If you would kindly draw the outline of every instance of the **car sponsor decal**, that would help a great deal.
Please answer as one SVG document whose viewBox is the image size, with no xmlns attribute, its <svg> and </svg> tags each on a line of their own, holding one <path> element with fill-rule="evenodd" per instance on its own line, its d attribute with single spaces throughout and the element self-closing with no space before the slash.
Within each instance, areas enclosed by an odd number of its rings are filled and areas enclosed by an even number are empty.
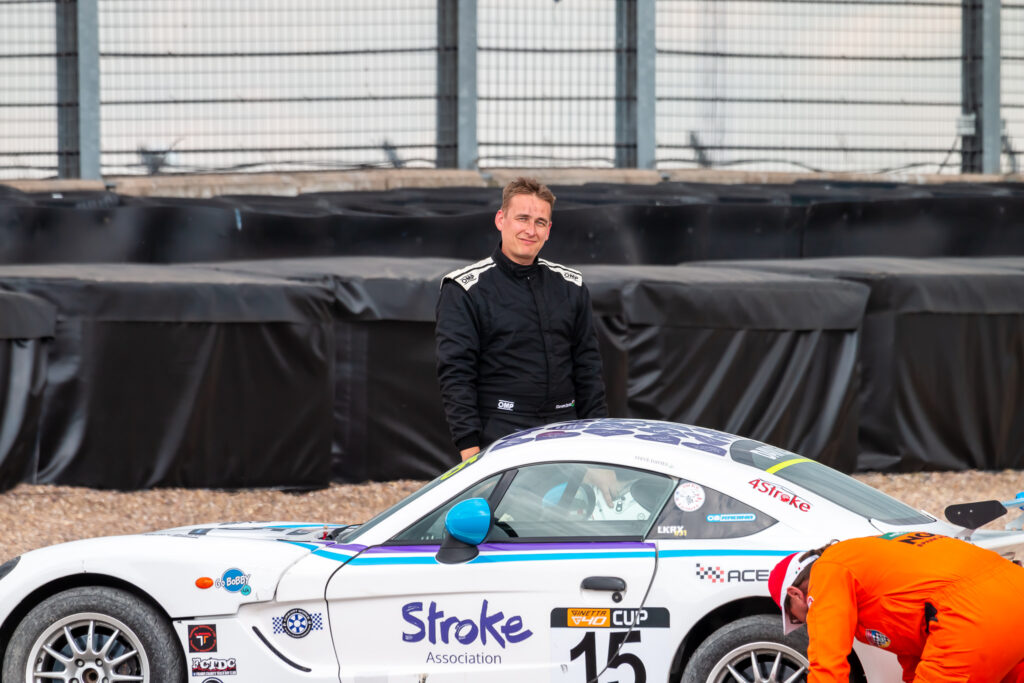
<svg viewBox="0 0 1024 683">
<path fill-rule="evenodd" d="M 272 629 L 273 634 L 285 634 L 294 638 L 303 638 L 312 631 L 318 631 L 323 629 L 323 615 L 319 612 L 310 613 L 300 608 L 295 608 L 288 611 L 281 617 L 271 617 Z"/>
<path fill-rule="evenodd" d="M 753 582 L 767 582 L 770 574 L 770 569 L 724 569 L 720 566 L 711 566 L 695 563 L 697 580 L 708 581 L 712 583 Z"/>
<path fill-rule="evenodd" d="M 208 653 L 217 651 L 217 642 L 216 625 L 188 625 L 189 653 Z"/>
<path fill-rule="evenodd" d="M 703 506 L 706 499 L 706 494 L 703 488 L 698 484 L 691 482 L 680 483 L 673 495 L 674 502 L 677 508 L 686 512 L 693 512 L 699 509 Z"/>
<path fill-rule="evenodd" d="M 670 624 L 669 609 L 660 607 L 648 607 L 644 608 L 553 608 L 550 622 L 551 628 L 571 628 L 594 629 L 621 628 L 668 628 Z"/>
<path fill-rule="evenodd" d="M 670 629 L 670 611 L 663 607 L 623 608 L 599 608 L 559 607 L 552 610 L 550 617 L 551 661 L 563 662 L 560 680 L 575 681 L 589 681 L 606 680 L 610 680 L 651 681 L 668 679 L 670 658 L 661 654 L 674 651 L 677 645 Z"/>
<path fill-rule="evenodd" d="M 710 514 L 706 516 L 706 521 L 710 523 L 752 522 L 756 520 L 756 515 L 752 513 L 733 513 L 731 514 Z"/>
<path fill-rule="evenodd" d="M 237 666 L 235 658 L 205 658 L 193 657 L 191 660 L 191 676 L 208 676 L 213 673 L 217 676 L 237 675 Z"/>
<path fill-rule="evenodd" d="M 811 510 L 812 506 L 810 503 L 802 499 L 790 489 L 760 478 L 756 478 L 747 483 L 756 491 L 766 495 L 770 498 L 785 504 L 801 512 L 807 512 Z"/>
<path fill-rule="evenodd" d="M 750 449 L 751 452 L 759 455 L 773 461 L 785 460 L 797 457 L 794 453 L 768 444 L 760 444 Z"/>
<path fill-rule="evenodd" d="M 680 538 L 688 536 L 685 526 L 677 525 L 658 525 L 656 528 L 656 534 L 659 536 L 668 536 Z"/>
<path fill-rule="evenodd" d="M 421 600 L 407 603 L 401 607 L 402 619 L 412 627 L 402 632 L 401 637 L 405 643 L 417 643 L 425 639 L 432 645 L 440 644 L 470 646 L 475 645 L 486 646 L 491 642 L 503 649 L 529 639 L 535 633 L 525 625 L 522 616 L 510 613 L 506 616 L 505 612 L 483 599 L 478 614 L 466 615 L 448 614 L 433 600 L 426 607 Z"/>
<path fill-rule="evenodd" d="M 223 572 L 222 576 L 214 581 L 214 587 L 220 589 L 234 593 L 239 593 L 244 596 L 250 595 L 251 591 L 250 583 L 251 574 L 246 574 L 241 570 L 237 568 L 231 568 Z"/>
<path fill-rule="evenodd" d="M 200 682 L 203 683 L 224 683 L 220 680 L 222 679 L 214 678 L 207 678 Z"/>
<path fill-rule="evenodd" d="M 494 451 L 538 440 L 553 438 L 562 438 L 586 434 L 604 437 L 630 437 L 642 440 L 690 448 L 721 456 L 727 455 L 727 447 L 734 441 L 736 437 L 705 428 L 652 421 L 638 420 L 624 420 L 606 421 L 599 419 L 592 420 L 577 420 L 519 432 L 499 440 L 489 449 Z"/>
<path fill-rule="evenodd" d="M 893 540 L 918 547 L 928 544 L 941 538 L 947 537 L 926 532 L 889 532 L 878 537 L 887 540 Z"/>
</svg>

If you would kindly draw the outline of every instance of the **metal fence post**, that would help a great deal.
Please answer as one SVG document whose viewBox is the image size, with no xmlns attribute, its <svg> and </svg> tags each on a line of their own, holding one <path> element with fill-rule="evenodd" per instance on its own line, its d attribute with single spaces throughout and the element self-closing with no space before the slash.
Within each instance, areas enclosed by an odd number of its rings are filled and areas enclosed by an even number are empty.
<svg viewBox="0 0 1024 683">
<path fill-rule="evenodd" d="M 438 54 L 437 61 L 437 167 L 476 168 L 478 154 L 477 147 L 477 0 L 438 0 L 437 7 Z"/>
<path fill-rule="evenodd" d="M 655 168 L 655 133 L 655 62 L 656 54 L 655 31 L 655 0 L 616 0 L 616 139 L 615 166 L 620 167 Z"/>
<path fill-rule="evenodd" d="M 999 173 L 1001 169 L 1001 139 L 1002 135 L 1000 81 L 1000 22 L 1001 0 L 962 0 L 962 114 L 961 125 L 963 130 L 961 171 L 965 173 Z"/>
<path fill-rule="evenodd" d="M 983 21 L 984 29 L 982 80 L 982 106 L 981 110 L 982 128 L 982 172 L 992 174 L 1001 172 L 1001 163 L 1002 137 L 1000 65 L 1001 59 L 1001 0 L 984 0 Z"/>
<path fill-rule="evenodd" d="M 76 177 L 86 179 L 100 179 L 100 105 L 99 82 L 99 50 L 97 0 L 56 0 L 57 85 L 58 95 L 58 177 Z"/>
</svg>

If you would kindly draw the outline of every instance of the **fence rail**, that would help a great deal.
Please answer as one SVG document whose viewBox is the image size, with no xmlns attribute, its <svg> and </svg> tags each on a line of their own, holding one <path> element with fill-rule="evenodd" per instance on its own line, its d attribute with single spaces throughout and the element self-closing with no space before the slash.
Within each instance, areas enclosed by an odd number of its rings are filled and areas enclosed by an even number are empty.
<svg viewBox="0 0 1024 683">
<path fill-rule="evenodd" d="M 0 0 L 0 178 L 81 177 L 166 173 L 404 167 L 567 166 L 839 171 L 1017 172 L 1024 129 L 1024 3 L 983 0 L 519 0 L 379 0 L 372 3 L 339 3 L 328 0 L 219 0 Z"/>
</svg>

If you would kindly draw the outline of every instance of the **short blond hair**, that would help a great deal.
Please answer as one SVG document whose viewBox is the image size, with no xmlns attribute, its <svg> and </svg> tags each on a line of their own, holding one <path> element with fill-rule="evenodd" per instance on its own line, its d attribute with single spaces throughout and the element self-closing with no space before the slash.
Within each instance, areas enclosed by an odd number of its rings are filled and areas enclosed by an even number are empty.
<svg viewBox="0 0 1024 683">
<path fill-rule="evenodd" d="M 528 177 L 517 177 L 507 184 L 503 190 L 502 199 L 502 211 L 506 210 L 511 199 L 517 195 L 535 195 L 540 199 L 547 202 L 553 208 L 556 198 L 548 187 L 534 178 Z"/>
</svg>

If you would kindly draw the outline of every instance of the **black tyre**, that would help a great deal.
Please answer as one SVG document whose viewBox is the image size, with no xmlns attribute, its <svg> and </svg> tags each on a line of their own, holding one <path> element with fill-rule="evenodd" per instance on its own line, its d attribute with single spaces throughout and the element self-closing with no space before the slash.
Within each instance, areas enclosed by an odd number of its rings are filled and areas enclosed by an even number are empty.
<svg viewBox="0 0 1024 683">
<path fill-rule="evenodd" d="M 780 616 L 757 615 L 740 619 L 720 628 L 701 643 L 691 657 L 683 673 L 682 683 L 788 683 L 806 680 L 808 661 L 806 656 L 808 640 L 806 630 L 801 629 L 783 637 Z"/>
<path fill-rule="evenodd" d="M 185 683 L 185 667 L 182 648 L 166 617 L 148 604 L 126 591 L 107 587 L 83 587 L 64 591 L 48 598 L 30 611 L 15 629 L 4 656 L 2 680 L 6 683 L 36 683 L 40 681 L 90 683 L 138 681 L 144 683 Z"/>
</svg>

